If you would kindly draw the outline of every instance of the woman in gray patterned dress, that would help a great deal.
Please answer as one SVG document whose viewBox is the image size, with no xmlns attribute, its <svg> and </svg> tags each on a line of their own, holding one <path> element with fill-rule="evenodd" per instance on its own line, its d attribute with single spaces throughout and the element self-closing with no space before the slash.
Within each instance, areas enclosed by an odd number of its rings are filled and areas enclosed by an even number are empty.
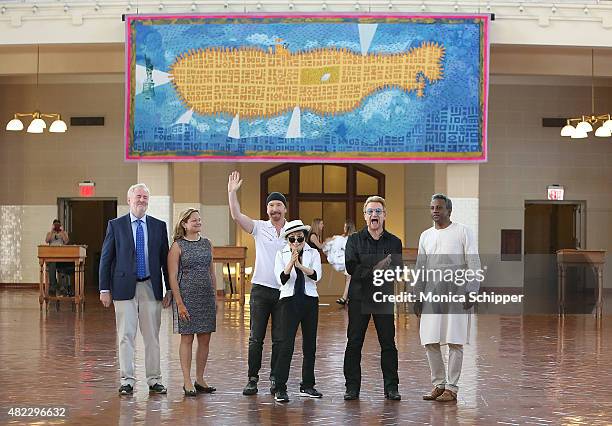
<svg viewBox="0 0 612 426">
<path fill-rule="evenodd" d="M 215 331 L 216 325 L 216 283 L 212 259 L 212 246 L 209 240 L 200 235 L 202 224 L 198 209 L 191 208 L 181 213 L 179 220 L 175 227 L 172 245 L 168 257 L 169 278 L 173 296 L 174 332 L 181 334 L 179 352 L 184 381 L 183 389 L 186 396 L 196 396 L 198 392 L 205 393 L 213 393 L 216 389 L 207 384 L 203 376 L 208 356 L 211 333 Z M 197 336 L 198 345 L 196 352 L 196 380 L 192 384 L 190 376 L 194 336 Z"/>
</svg>

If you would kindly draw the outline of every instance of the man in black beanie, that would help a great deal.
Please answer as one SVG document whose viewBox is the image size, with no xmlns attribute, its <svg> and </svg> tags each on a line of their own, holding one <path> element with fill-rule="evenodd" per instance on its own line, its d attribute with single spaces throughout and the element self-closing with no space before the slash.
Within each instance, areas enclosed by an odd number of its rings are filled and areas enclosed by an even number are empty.
<svg viewBox="0 0 612 426">
<path fill-rule="evenodd" d="M 235 171 L 230 174 L 228 182 L 228 191 L 229 205 L 232 218 L 240 227 L 254 237 L 256 249 L 256 258 L 254 272 L 251 280 L 252 284 L 250 296 L 250 329 L 248 359 L 248 382 L 243 391 L 243 395 L 255 395 L 258 391 L 257 385 L 259 378 L 259 371 L 261 367 L 263 344 L 269 318 L 272 317 L 272 347 L 270 375 L 271 386 L 270 390 L 273 395 L 276 391 L 273 373 L 277 360 L 279 347 L 282 337 L 278 302 L 280 294 L 280 288 L 274 275 L 274 268 L 276 252 L 284 247 L 286 242 L 282 235 L 287 222 L 285 218 L 287 201 L 284 195 L 278 192 L 273 192 L 268 195 L 266 201 L 269 220 L 254 220 L 242 213 L 240 207 L 236 193 L 242 185 L 239 172 Z"/>
</svg>

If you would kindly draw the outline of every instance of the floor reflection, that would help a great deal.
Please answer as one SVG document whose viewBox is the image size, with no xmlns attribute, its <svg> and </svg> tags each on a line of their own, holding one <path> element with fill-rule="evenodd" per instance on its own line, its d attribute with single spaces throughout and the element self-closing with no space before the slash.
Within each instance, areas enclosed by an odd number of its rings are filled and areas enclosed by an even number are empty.
<svg viewBox="0 0 612 426">
<path fill-rule="evenodd" d="M 184 400 L 178 353 L 179 336 L 173 335 L 170 312 L 165 310 L 162 321 L 161 342 L 163 380 L 169 390 L 168 396 L 149 396 L 144 377 L 144 363 L 141 337 L 137 342 L 137 384 L 133 397 L 119 398 L 117 394 L 119 383 L 113 312 L 101 308 L 95 300 L 88 300 L 84 314 L 76 315 L 66 304 L 58 311 L 39 312 L 37 292 L 30 290 L 2 289 L 0 293 L 0 344 L 3 364 L 0 379 L 2 408 L 36 406 L 68 408 L 67 422 L 73 424 L 224 424 L 294 424 L 307 423 L 330 424 L 495 424 L 612 424 L 610 369 L 612 362 L 612 317 L 605 316 L 599 328 L 593 316 L 505 316 L 483 315 L 473 321 L 472 344 L 466 347 L 458 403 L 449 405 L 422 401 L 420 395 L 430 389 L 429 372 L 423 348 L 419 344 L 415 318 L 401 315 L 397 323 L 397 343 L 399 354 L 401 403 L 384 401 L 378 344 L 372 323 L 363 350 L 363 379 L 361 400 L 343 402 L 344 382 L 342 366 L 346 335 L 346 312 L 334 306 L 321 307 L 316 373 L 318 389 L 325 395 L 321 401 L 298 397 L 301 343 L 298 338 L 288 389 L 291 401 L 288 405 L 275 404 L 268 392 L 267 380 L 261 380 L 260 393 L 252 398 L 240 394 L 246 380 L 248 325 L 248 305 L 243 313 L 235 303 L 219 303 L 218 332 L 213 335 L 207 373 L 207 381 L 219 390 L 214 394 Z M 261 376 L 267 378 L 270 346 L 267 340 Z M 9 418 L 3 412 L 0 423 L 24 424 L 25 419 Z M 43 419 L 26 419 L 31 422 Z"/>
</svg>

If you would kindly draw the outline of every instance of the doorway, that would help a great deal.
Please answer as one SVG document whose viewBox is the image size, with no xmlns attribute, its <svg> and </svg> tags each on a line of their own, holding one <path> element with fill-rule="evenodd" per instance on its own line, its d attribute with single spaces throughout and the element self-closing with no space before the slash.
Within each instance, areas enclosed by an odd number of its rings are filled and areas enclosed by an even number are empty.
<svg viewBox="0 0 612 426">
<path fill-rule="evenodd" d="M 69 234 L 70 244 L 80 244 L 87 245 L 87 258 L 85 263 L 84 280 L 85 294 L 97 294 L 98 284 L 98 275 L 102 244 L 105 236 L 108 221 L 117 217 L 117 198 L 58 198 L 59 218 Z"/>
<path fill-rule="evenodd" d="M 587 246 L 585 241 L 586 231 L 586 201 L 539 201 L 525 201 L 524 218 L 524 233 L 525 237 L 524 250 L 524 279 L 525 309 L 526 313 L 539 314 L 553 314 L 558 312 L 557 295 L 558 289 L 557 274 L 556 251 L 562 249 L 583 249 Z M 593 288 L 589 288 L 588 284 L 592 281 L 585 270 L 572 269 L 568 271 L 567 284 L 568 299 L 573 301 L 574 305 L 569 312 L 577 313 L 587 309 L 591 301 L 591 292 L 594 296 Z"/>
<path fill-rule="evenodd" d="M 261 173 L 261 195 L 260 206 L 262 218 L 267 218 L 265 201 L 268 194 L 274 190 L 283 193 L 288 201 L 287 210 L 287 217 L 291 219 L 301 219 L 308 225 L 316 218 L 322 218 L 325 225 L 322 239 L 343 233 L 344 224 L 347 219 L 352 220 L 358 230 L 365 226 L 365 222 L 362 212 L 363 204 L 369 196 L 374 195 L 385 196 L 385 174 L 362 164 L 313 164 L 287 163 L 272 168 Z"/>
</svg>

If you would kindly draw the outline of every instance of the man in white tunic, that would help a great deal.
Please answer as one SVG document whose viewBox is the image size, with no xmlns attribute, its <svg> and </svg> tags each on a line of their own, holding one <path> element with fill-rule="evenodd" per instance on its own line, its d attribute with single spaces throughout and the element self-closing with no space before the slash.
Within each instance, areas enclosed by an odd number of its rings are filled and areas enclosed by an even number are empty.
<svg viewBox="0 0 612 426">
<path fill-rule="evenodd" d="M 430 393 L 423 395 L 423 399 L 443 402 L 456 401 L 463 357 L 463 345 L 469 343 L 470 313 L 472 304 L 469 300 L 469 294 L 478 292 L 480 283 L 476 278 L 476 271 L 480 271 L 480 262 L 477 249 L 477 243 L 471 230 L 463 224 L 451 222 L 452 202 L 448 197 L 442 194 L 434 194 L 431 201 L 430 210 L 434 225 L 421 234 L 418 247 L 417 270 L 422 270 L 425 276 L 418 280 L 415 286 L 415 293 L 418 301 L 415 305 L 415 313 L 420 319 L 420 334 L 421 344 L 425 346 L 431 372 L 431 378 L 434 388 Z M 448 372 L 446 372 L 440 345 L 449 345 Z M 445 296 L 453 295 L 454 302 L 427 300 L 426 295 Z"/>
</svg>

